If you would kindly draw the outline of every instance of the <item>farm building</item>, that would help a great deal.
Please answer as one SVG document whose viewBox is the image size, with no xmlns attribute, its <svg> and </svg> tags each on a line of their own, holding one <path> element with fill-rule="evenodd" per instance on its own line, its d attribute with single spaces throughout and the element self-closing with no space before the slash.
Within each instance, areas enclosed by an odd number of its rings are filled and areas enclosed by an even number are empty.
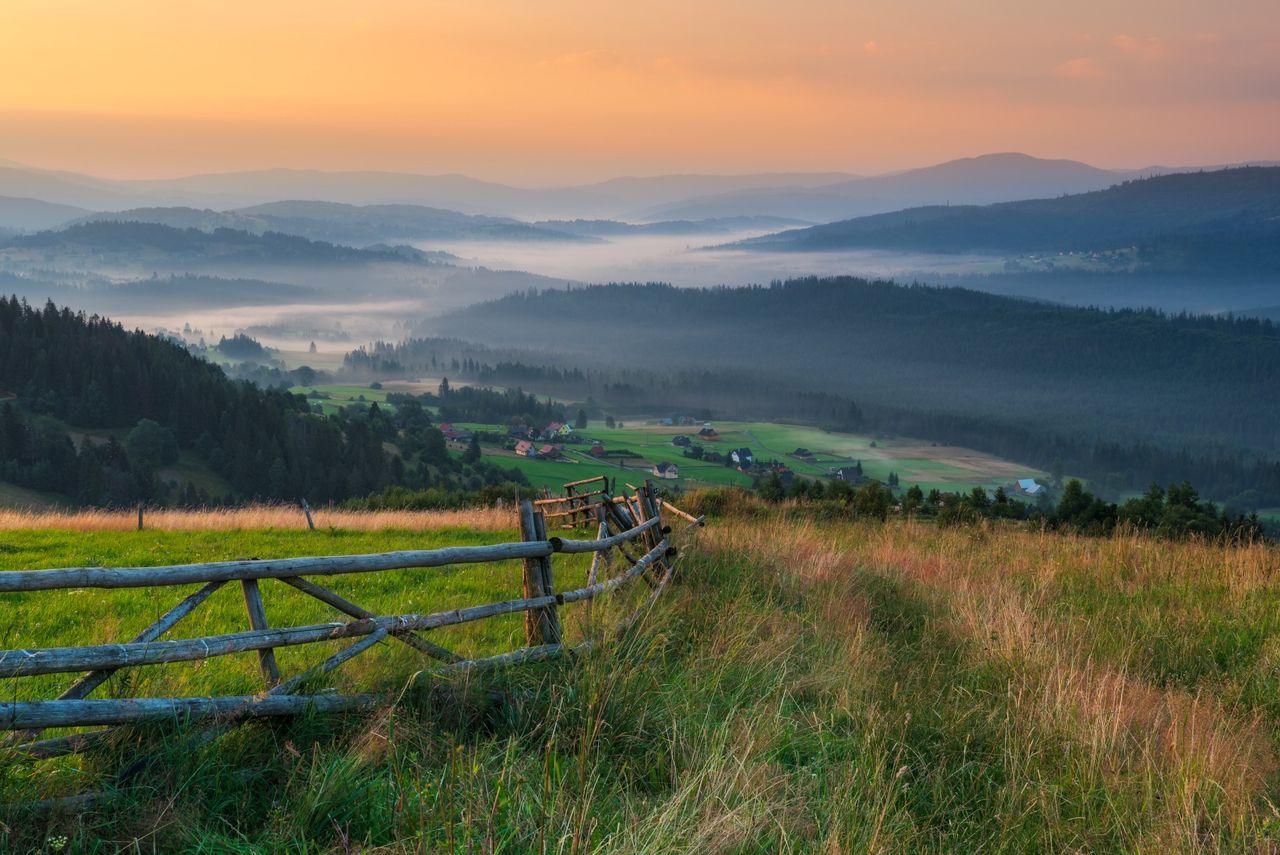
<svg viewBox="0 0 1280 855">
<path fill-rule="evenodd" d="M 1028 496 L 1037 497 L 1047 492 L 1047 488 L 1040 484 L 1034 479 L 1019 479 L 1016 483 L 1015 487 L 1017 492 Z"/>
<path fill-rule="evenodd" d="M 508 428 L 507 433 L 509 437 L 521 439 L 530 439 L 534 436 L 531 429 L 525 425 L 515 425 Z"/>
<path fill-rule="evenodd" d="M 710 462 L 722 463 L 726 457 L 723 454 L 717 451 L 705 451 L 703 457 L 703 461 Z"/>
<path fill-rule="evenodd" d="M 672 438 L 672 444 L 681 447 L 687 447 L 691 445 L 691 441 L 689 437 L 685 435 L 677 435 Z"/>
<path fill-rule="evenodd" d="M 677 464 L 670 462 L 660 462 L 653 466 L 652 472 L 655 477 L 669 479 L 675 479 L 679 477 L 679 470 Z"/>
<path fill-rule="evenodd" d="M 705 426 L 698 433 L 699 438 L 709 441 L 713 441 L 718 440 L 719 435 L 715 429 L 709 426 Z"/>
<path fill-rule="evenodd" d="M 569 425 L 559 422 L 551 422 L 542 432 L 542 437 L 547 440 L 566 437 L 572 434 L 573 428 Z"/>
<path fill-rule="evenodd" d="M 740 467 L 748 467 L 752 465 L 754 461 L 753 452 L 748 448 L 744 447 L 735 449 L 730 453 L 730 459 Z"/>
<path fill-rule="evenodd" d="M 594 457 L 602 457 L 606 454 L 604 446 L 600 443 L 596 441 L 587 452 Z"/>
<path fill-rule="evenodd" d="M 531 441 L 523 440 L 518 442 L 515 448 L 515 453 L 520 456 L 535 458 L 538 456 L 538 451 Z"/>
<path fill-rule="evenodd" d="M 563 447 L 553 444 L 543 444 L 538 450 L 538 456 L 544 458 L 555 460 L 562 456 Z"/>
<path fill-rule="evenodd" d="M 797 447 L 793 453 L 793 456 L 800 458 L 808 458 L 812 457 L 812 452 L 808 448 L 802 447 Z"/>
<path fill-rule="evenodd" d="M 846 466 L 835 469 L 833 475 L 838 480 L 850 483 L 857 483 L 862 480 L 863 475 L 861 466 Z"/>
</svg>

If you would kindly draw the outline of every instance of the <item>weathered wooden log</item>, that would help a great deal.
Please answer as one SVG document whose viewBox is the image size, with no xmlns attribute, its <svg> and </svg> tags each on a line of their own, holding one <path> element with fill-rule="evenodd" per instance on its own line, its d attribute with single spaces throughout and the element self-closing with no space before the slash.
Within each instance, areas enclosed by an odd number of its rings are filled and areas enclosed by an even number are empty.
<svg viewBox="0 0 1280 855">
<path fill-rule="evenodd" d="M 220 582 L 212 582 L 205 585 L 187 597 L 132 639 L 131 643 L 143 643 L 157 639 L 190 613 L 213 593 L 226 583 Z M 111 668 L 93 671 L 83 676 L 58 696 L 59 701 L 84 698 L 113 675 L 118 669 Z M 15 734 L 14 737 L 30 740 L 38 736 L 38 730 L 23 734 Z"/>
<path fill-rule="evenodd" d="M 597 552 L 639 537 L 646 531 L 657 526 L 660 521 L 655 519 L 632 527 L 628 526 L 619 533 L 602 540 L 574 540 L 558 538 L 551 538 L 550 542 L 553 546 L 553 551 L 568 554 L 575 554 L 589 552 Z"/>
<path fill-rule="evenodd" d="M 667 511 L 689 522 L 701 526 L 703 523 L 704 517 L 696 517 L 686 512 L 666 501 L 662 499 L 662 507 Z"/>
<path fill-rule="evenodd" d="M 196 660 L 210 657 L 362 636 L 384 628 L 390 633 L 438 628 L 551 605 L 556 601 L 554 595 L 536 598 L 513 600 L 423 615 L 414 614 L 378 617 L 354 621 L 248 631 L 199 638 L 160 640 L 137 644 L 113 644 L 93 646 L 0 651 L 0 678 Z"/>
<path fill-rule="evenodd" d="M 302 509 L 304 513 L 309 530 L 315 531 L 315 526 L 308 501 L 304 498 L 301 503 Z"/>
<path fill-rule="evenodd" d="M 319 664 L 277 685 L 265 694 L 270 695 L 285 695 L 290 694 L 307 679 L 330 671 L 385 639 L 389 634 L 385 628 L 380 628 L 369 635 L 335 653 Z"/>
<path fill-rule="evenodd" d="M 321 601 L 350 616 L 363 619 L 376 617 L 376 615 L 331 591 L 304 579 L 285 577 L 281 581 Z M 462 657 L 445 648 L 435 644 L 412 632 L 393 633 L 392 637 L 429 656 L 445 662 L 461 661 Z"/>
<path fill-rule="evenodd" d="M 668 549 L 668 543 L 664 540 L 643 556 L 629 569 L 615 578 L 563 593 L 557 597 L 558 601 L 565 604 L 593 598 L 599 594 L 612 590 L 624 584 L 649 569 L 665 555 Z"/>
<path fill-rule="evenodd" d="M 562 642 L 562 631 L 557 606 L 553 604 L 531 613 L 538 613 L 542 621 L 542 638 L 544 643 L 557 644 Z M 555 597 L 556 587 L 554 582 L 552 558 L 548 556 L 537 560 L 540 565 L 542 595 Z M 542 512 L 534 510 L 534 519 L 536 535 L 540 541 L 548 538 L 545 517 Z"/>
<path fill-rule="evenodd" d="M 567 483 L 562 485 L 566 490 L 597 482 L 602 482 L 606 488 L 608 479 L 603 474 L 589 478 Z"/>
<path fill-rule="evenodd" d="M 462 661 L 423 672 L 418 678 L 420 682 L 426 678 L 466 674 L 558 658 L 568 653 L 576 652 L 578 648 L 568 649 L 557 643 L 522 648 L 518 650 L 483 658 Z"/>
<path fill-rule="evenodd" d="M 207 582 L 359 573 L 395 569 L 412 569 L 546 557 L 554 552 L 579 553 L 611 548 L 613 543 L 554 538 L 550 540 L 467 547 L 450 547 L 434 550 L 421 550 L 362 555 L 231 561 L 156 567 L 133 567 L 115 568 L 93 567 L 7 571 L 0 574 L 0 593 L 79 588 L 123 588 L 191 584 Z M 624 532 L 615 536 L 619 541 L 636 536 L 638 532 Z"/>
<path fill-rule="evenodd" d="M 610 553 L 608 550 L 602 550 L 594 553 L 588 574 L 587 581 L 588 585 L 595 583 L 598 579 L 601 568 L 607 565 Z M 602 540 L 608 537 L 608 527 L 603 518 L 603 511 L 598 511 L 598 539 Z"/>
<path fill-rule="evenodd" d="M 226 583 L 219 581 L 208 583 L 187 597 L 132 639 L 130 643 L 144 643 L 157 639 L 190 613 L 213 593 Z M 96 670 L 84 676 L 60 695 L 58 699 L 63 700 L 83 698 L 108 679 L 117 669 Z"/>
<path fill-rule="evenodd" d="M 95 731 L 70 734 L 66 736 L 31 742 L 16 746 L 15 751 L 32 759 L 47 759 L 81 752 L 101 742 L 111 734 L 115 732 L 114 727 Z"/>
<path fill-rule="evenodd" d="M 269 628 L 266 617 L 264 605 L 257 579 L 244 579 L 241 584 L 250 625 L 253 630 L 264 631 Z M 269 647 L 257 649 L 261 669 L 268 689 L 280 682 L 280 671 L 272 649 Z"/>
<path fill-rule="evenodd" d="M 502 561 L 549 555 L 554 547 L 548 542 L 532 542 L 408 551 L 377 554 L 258 560 L 244 560 L 156 567 L 130 567 L 114 568 L 90 567 L 41 570 L 17 570 L 0 573 L 0 593 L 77 588 L 120 588 L 191 584 L 213 581 L 276 578 L 288 576 L 331 575 Z"/>
<path fill-rule="evenodd" d="M 295 695 L 110 699 L 91 699 L 56 701 L 0 702 L 0 726 L 12 729 L 44 728 L 126 724 L 147 721 L 167 721 L 194 718 L 216 717 L 230 720 L 265 717 L 291 716 L 311 711 L 322 713 L 369 711 L 377 706 L 379 698 L 372 694 L 299 696 Z"/>
<path fill-rule="evenodd" d="M 552 604 L 535 611 L 531 609 L 525 613 L 525 632 L 529 646 L 559 643 L 559 623 Z M 544 598 L 550 596 L 554 604 L 553 587 L 550 577 L 549 559 L 539 558 L 530 558 L 525 560 L 523 568 L 523 592 L 525 599 Z M 529 501 L 520 505 L 520 528 L 522 538 L 536 541 L 545 538 L 545 521 Z"/>
</svg>

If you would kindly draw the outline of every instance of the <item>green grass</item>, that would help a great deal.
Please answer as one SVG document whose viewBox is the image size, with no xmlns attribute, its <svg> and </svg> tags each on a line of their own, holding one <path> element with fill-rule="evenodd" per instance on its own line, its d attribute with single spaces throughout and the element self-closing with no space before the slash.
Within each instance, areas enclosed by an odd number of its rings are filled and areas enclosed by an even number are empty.
<svg viewBox="0 0 1280 855">
<path fill-rule="evenodd" d="M 825 478 L 836 467 L 861 461 L 866 476 L 884 481 L 894 471 L 904 487 L 918 483 L 924 490 L 967 491 L 976 485 L 992 489 L 1026 477 L 1046 477 L 1044 472 L 967 449 L 940 446 L 905 438 L 888 438 L 830 432 L 803 426 L 756 422 L 715 422 L 719 440 L 710 442 L 694 441 L 706 448 L 726 455 L 735 448 L 749 447 L 758 461 L 779 460 L 804 477 Z M 678 463 L 682 477 L 676 482 L 686 489 L 713 486 L 750 486 L 752 479 L 734 468 L 685 458 L 681 448 L 671 444 L 672 437 L 682 434 L 694 438 L 700 427 L 671 427 L 651 424 L 614 429 L 593 425 L 578 433 L 585 437 L 602 441 L 607 449 L 626 448 L 641 459 L 628 461 L 626 470 L 584 459 L 588 444 L 565 446 L 570 462 L 530 461 L 489 453 L 492 463 L 520 468 L 536 486 L 558 487 L 563 482 L 603 474 L 625 481 L 644 477 L 649 468 L 640 461 Z M 806 460 L 790 456 L 796 448 L 808 448 L 815 456 Z M 464 425 L 470 429 L 495 430 L 493 425 Z"/>
<path fill-rule="evenodd" d="M 0 788 L 10 797 L 104 786 L 113 800 L 79 816 L 19 822 L 0 814 L 0 850 L 40 850 L 50 835 L 67 834 L 76 851 L 331 852 L 335 851 L 696 853 L 963 852 L 1271 852 L 1280 834 L 1280 706 L 1280 609 L 1275 549 L 1053 536 L 1013 528 L 947 529 L 907 523 L 816 522 L 792 511 L 748 503 L 712 520 L 699 547 L 685 550 L 681 581 L 637 629 L 575 664 L 550 663 L 412 689 L 380 716 L 250 724 L 202 746 L 164 729 L 141 732 L 77 763 L 0 763 Z M 401 543 L 406 534 L 262 532 L 136 540 L 122 533 L 82 545 L 71 533 L 31 533 L 4 561 L 19 564 L 216 556 L 245 550 L 293 554 L 321 542 L 352 550 Z M 466 590 L 459 576 L 432 577 L 430 595 L 403 588 L 350 592 L 369 598 L 481 596 L 492 579 Z M 387 649 L 384 673 L 355 670 L 346 679 L 395 685 L 417 664 Z M 73 637 L 85 630 L 61 625 L 86 603 L 69 596 L 56 613 L 23 628 Z M 110 775 L 133 764 L 138 755 L 159 757 L 116 791 Z M 252 685 L 257 669 L 249 655 L 243 673 L 217 678 Z M 469 542 L 464 532 L 440 532 L 431 539 Z M 237 597 L 228 598 L 226 621 L 240 620 Z M 149 616 L 163 604 L 133 603 Z"/>
<path fill-rule="evenodd" d="M 515 532 L 433 531 L 297 531 L 275 530 L 228 531 L 5 531 L 0 538 L 0 571 L 65 566 L 149 566 L 246 558 L 365 553 L 504 542 L 519 539 Z M 83 590 L 6 595 L 6 623 L 0 630 L 0 647 L 65 646 L 126 641 L 195 589 L 193 585 L 167 589 Z M 427 613 L 519 597 L 522 586 L 519 561 L 496 564 L 393 571 L 335 577 L 319 582 L 378 614 Z M 225 658 L 214 667 L 185 664 L 158 666 L 112 678 L 100 692 L 108 695 L 125 690 L 161 695 L 252 693 L 261 689 L 255 654 Z M 465 655 L 490 655 L 523 645 L 523 619 L 516 614 L 438 632 L 439 642 Z M 175 637 L 204 635 L 246 629 L 244 606 L 238 586 L 227 585 L 178 626 Z M 277 581 L 261 582 L 269 623 L 280 625 L 321 623 L 343 618 L 327 606 Z M 354 672 L 340 674 L 337 685 L 352 690 L 392 682 L 420 666 L 416 653 L 398 645 L 381 651 L 387 655 L 363 658 Z M 5 688 L 31 701 L 52 697 L 70 681 L 67 674 L 10 680 Z M 277 653 L 283 671 L 295 674 L 340 648 L 345 642 L 282 649 Z M 557 564 L 562 586 L 577 585 L 585 578 L 586 558 L 565 556 Z"/>
</svg>

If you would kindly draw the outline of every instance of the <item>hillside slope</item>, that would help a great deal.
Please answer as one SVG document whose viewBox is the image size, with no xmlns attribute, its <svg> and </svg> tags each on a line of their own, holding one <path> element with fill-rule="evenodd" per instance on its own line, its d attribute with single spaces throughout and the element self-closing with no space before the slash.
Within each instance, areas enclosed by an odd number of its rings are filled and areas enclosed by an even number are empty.
<svg viewBox="0 0 1280 855">
<path fill-rule="evenodd" d="M 982 206 L 970 205 L 922 207 L 821 225 L 743 241 L 737 248 L 773 251 L 820 251 L 872 248 L 935 252 L 1061 250 L 1096 249 L 1143 245 L 1187 235 L 1222 235 L 1239 242 L 1250 238 L 1270 242 L 1280 236 L 1280 168 L 1249 167 L 1205 173 L 1185 173 L 1131 181 L 1095 192 Z"/>
<path fill-rule="evenodd" d="M 716 511 L 697 545 L 684 551 L 681 581 L 637 627 L 573 662 L 532 664 L 404 690 L 423 660 L 401 646 L 381 645 L 323 681 L 344 691 L 383 689 L 397 699 L 373 715 L 251 724 L 212 740 L 201 730 L 127 731 L 77 764 L 59 758 L 0 781 L 0 804 L 102 788 L 107 799 L 35 824 L 1 816 L 0 846 L 24 852 L 66 834 L 70 851 L 128 843 L 144 833 L 161 851 L 543 851 L 629 853 L 784 852 L 1266 852 L 1274 845 L 1280 750 L 1274 649 L 1280 641 L 1274 547 L 1226 547 L 1125 537 L 1093 539 L 993 528 L 975 529 L 809 517 L 802 509 L 771 509 L 708 495 L 698 509 Z M 113 549 L 140 563 L 318 552 L 422 545 L 421 532 L 280 531 L 107 533 L 57 532 L 22 537 L 17 555 L 0 553 L 0 568 L 16 567 L 34 551 L 46 566 Z M 492 587 L 496 575 L 459 569 L 400 587 L 355 578 L 354 597 L 371 607 L 402 610 L 413 602 L 456 604 Z M 184 686 L 260 686 L 252 657 L 227 657 L 180 674 Z M 112 590 L 93 604 L 126 632 L 154 617 L 155 605 Z M 242 604 L 226 590 L 192 619 L 241 626 Z M 85 599 L 68 597 L 59 605 L 59 618 L 74 615 Z M 47 632 L 74 633 L 74 620 L 42 623 Z M 454 543 L 475 543 L 475 533 L 454 531 Z M 294 594 L 301 614 L 321 614 Z M 448 531 L 424 535 L 436 546 Z M 112 784 L 130 767 L 128 785 Z"/>
</svg>

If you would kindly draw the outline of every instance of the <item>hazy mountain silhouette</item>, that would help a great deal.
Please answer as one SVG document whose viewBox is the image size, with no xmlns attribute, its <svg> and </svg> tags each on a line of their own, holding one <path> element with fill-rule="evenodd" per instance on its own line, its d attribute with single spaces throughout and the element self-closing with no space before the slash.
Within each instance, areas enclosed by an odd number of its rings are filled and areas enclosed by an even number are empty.
<svg viewBox="0 0 1280 855">
<path fill-rule="evenodd" d="M 814 188 L 788 188 L 744 191 L 701 197 L 640 212 L 643 217 L 654 219 L 693 219 L 741 215 L 771 215 L 825 222 L 927 204 L 977 204 L 1060 195 L 1102 189 L 1128 176 L 1075 161 L 1038 159 L 1024 154 L 1004 153 L 955 160 L 932 166 L 886 175 L 855 179 Z"/>
<path fill-rule="evenodd" d="M 871 248 L 934 252 L 1058 250 L 1096 248 L 1151 243 L 1154 239 L 1197 234 L 1247 235 L 1259 232 L 1280 233 L 1280 167 L 1244 167 L 1203 173 L 1178 173 L 1124 182 L 1104 190 L 1052 198 L 1000 203 L 982 206 L 962 205 L 922 207 L 857 218 L 765 236 L 738 243 L 738 247 L 774 251 L 821 251 Z"/>
<path fill-rule="evenodd" d="M 0 229 L 27 231 L 41 230 L 56 227 L 89 213 L 82 208 L 43 201 L 38 199 L 4 196 L 0 196 Z"/>
<path fill-rule="evenodd" d="M 301 236 L 313 240 L 361 246 L 391 241 L 484 239 L 489 240 L 578 241 L 591 239 L 564 231 L 533 225 L 509 218 L 468 215 L 453 211 L 414 205 L 380 205 L 358 206 L 341 203 L 310 201 L 282 201 L 226 211 L 185 207 L 155 207 L 96 213 L 82 218 L 77 222 L 143 222 L 208 231 L 219 228 L 230 228 L 257 234 L 273 231 Z"/>
</svg>

